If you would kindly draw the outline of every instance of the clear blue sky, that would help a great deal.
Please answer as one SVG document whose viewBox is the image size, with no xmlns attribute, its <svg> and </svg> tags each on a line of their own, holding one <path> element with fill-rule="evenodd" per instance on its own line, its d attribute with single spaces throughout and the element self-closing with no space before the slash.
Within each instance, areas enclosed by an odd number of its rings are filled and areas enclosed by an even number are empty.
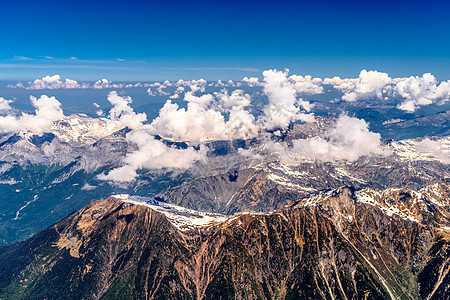
<svg viewBox="0 0 450 300">
<path fill-rule="evenodd" d="M 450 79 L 450 1 L 403 1 L 399 2 L 369 1 L 348 2 L 338 1 L 175 1 L 32 1 L 7 0 L 0 2 L 1 14 L 0 79 L 25 80 L 55 74 L 79 80 L 93 80 L 105 77 L 114 80 L 156 80 L 184 78 L 227 79 L 238 79 L 244 76 L 258 76 L 266 68 L 289 68 L 293 73 L 320 76 L 355 76 L 364 68 L 388 72 L 391 76 L 419 75 L 429 71 L 441 79 Z"/>
</svg>

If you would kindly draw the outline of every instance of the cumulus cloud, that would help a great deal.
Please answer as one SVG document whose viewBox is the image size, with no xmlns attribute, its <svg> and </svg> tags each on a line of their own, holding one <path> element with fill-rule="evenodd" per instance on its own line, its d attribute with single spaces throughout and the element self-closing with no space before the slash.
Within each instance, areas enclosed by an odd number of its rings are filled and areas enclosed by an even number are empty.
<svg viewBox="0 0 450 300">
<path fill-rule="evenodd" d="M 260 84 L 259 79 L 257 77 L 253 77 L 247 78 L 249 77 L 244 77 L 242 81 L 244 83 L 245 83 L 250 86 L 259 86 Z"/>
<path fill-rule="evenodd" d="M 87 86 L 84 84 L 80 84 L 76 81 L 71 79 L 65 79 L 65 81 L 62 81 L 60 75 L 56 75 L 50 76 L 48 75 L 40 79 L 37 79 L 32 82 L 28 82 L 28 85 L 24 85 L 24 84 L 20 82 L 15 85 L 8 85 L 9 88 L 24 88 L 32 90 L 47 89 L 71 89 L 84 88 Z"/>
<path fill-rule="evenodd" d="M 205 92 L 205 87 L 204 85 L 200 85 L 195 83 L 196 84 L 193 84 L 189 85 L 190 89 L 191 89 L 191 93 L 200 92 Z"/>
<path fill-rule="evenodd" d="M 174 140 L 183 141 L 203 142 L 204 141 L 218 139 L 239 138 L 237 137 L 245 138 L 246 136 L 241 136 L 236 132 L 230 132 L 237 126 L 228 126 L 237 119 L 230 116 L 230 121 L 226 122 L 224 116 L 218 111 L 206 107 L 198 103 L 188 103 L 187 109 L 179 108 L 178 104 L 172 103 L 169 99 L 161 109 L 158 117 L 151 123 L 150 127 L 153 134 L 158 134 L 166 138 Z M 240 128 L 240 131 L 246 132 L 246 127 Z"/>
<path fill-rule="evenodd" d="M 97 81 L 96 81 L 93 86 L 94 89 L 98 89 L 111 88 L 115 88 L 113 87 L 112 86 L 112 82 L 106 79 L 102 79 Z"/>
<path fill-rule="evenodd" d="M 337 89 L 345 93 L 341 98 L 345 101 L 352 102 L 360 100 L 382 99 L 383 91 L 384 87 L 391 82 L 391 79 L 387 73 L 380 72 L 376 71 L 370 71 L 362 70 L 359 75 L 358 79 L 354 81 L 352 80 L 344 80 L 340 83 L 334 86 Z"/>
<path fill-rule="evenodd" d="M 381 138 L 380 134 L 369 131 L 367 123 L 363 120 L 344 115 L 338 118 L 333 128 L 323 136 L 304 139 L 293 140 L 290 146 L 283 142 L 279 143 L 267 142 L 267 150 L 278 155 L 283 162 L 292 163 L 310 159 L 328 161 L 344 160 L 353 161 L 357 160 L 361 156 L 377 154 L 387 154 L 381 147 Z"/>
<path fill-rule="evenodd" d="M 149 87 L 147 90 L 147 92 L 149 96 L 156 96 L 156 93 Z"/>
<path fill-rule="evenodd" d="M 64 118 L 63 111 L 61 107 L 61 103 L 54 97 L 50 97 L 43 95 L 39 98 L 30 95 L 31 102 L 35 110 L 35 115 L 24 113 L 21 116 L 17 116 L 10 114 L 6 116 L 0 117 L 0 132 L 5 133 L 26 130 L 35 133 L 40 134 L 44 132 L 49 131 L 52 126 L 54 121 Z"/>
<path fill-rule="evenodd" d="M 422 77 L 414 76 L 407 78 L 402 78 L 395 80 L 397 81 L 394 88 L 394 93 L 405 100 L 397 106 L 399 109 L 411 112 L 415 111 L 419 106 L 429 105 L 438 101 L 448 101 L 450 98 L 450 80 L 441 82 L 439 85 L 435 77 L 429 73 L 425 73 Z"/>
<path fill-rule="evenodd" d="M 124 126 L 126 126 L 132 129 L 139 128 L 143 126 L 143 122 L 147 121 L 147 117 L 145 113 L 136 113 L 130 105 L 132 101 L 131 97 L 127 96 L 121 96 L 115 91 L 111 91 L 108 95 L 107 99 L 113 106 L 109 112 L 109 118 L 114 121 L 120 122 Z"/>
<path fill-rule="evenodd" d="M 12 109 L 10 105 L 8 105 L 14 101 L 10 100 L 9 100 L 2 97 L 0 97 L 0 110 L 10 110 Z"/>
<path fill-rule="evenodd" d="M 224 112 L 225 111 L 226 111 L 233 108 L 234 107 L 240 107 L 242 108 L 247 107 L 251 105 L 251 99 L 250 95 L 244 93 L 244 91 L 240 89 L 232 91 L 230 95 L 229 95 L 227 90 L 225 89 L 219 93 L 215 93 L 215 94 L 219 100 L 219 104 Z"/>
<path fill-rule="evenodd" d="M 15 84 L 14 85 L 10 84 L 7 85 L 7 88 L 26 88 L 24 84 L 21 82 L 19 82 Z"/>
<path fill-rule="evenodd" d="M 287 77 L 288 71 L 267 70 L 263 72 L 264 80 L 263 92 L 267 95 L 269 102 L 263 109 L 264 115 L 261 120 L 266 128 L 270 130 L 275 129 L 286 129 L 290 123 L 297 120 L 308 121 L 312 121 L 312 115 L 305 114 L 304 111 L 308 112 L 310 111 L 311 107 L 310 103 L 296 98 L 296 90 L 294 85 Z"/>
<path fill-rule="evenodd" d="M 206 153 L 206 149 L 202 147 L 198 151 L 191 147 L 184 149 L 179 149 L 165 145 L 162 141 L 156 139 L 145 130 L 141 129 L 129 132 L 126 137 L 128 142 L 136 145 L 138 149 L 125 157 L 123 166 L 112 170 L 107 174 L 101 174 L 97 177 L 102 180 L 110 180 L 118 182 L 129 182 L 135 179 L 138 175 L 136 170 L 143 169 L 184 168 L 188 168 L 204 157 Z"/>
<path fill-rule="evenodd" d="M 168 100 L 160 111 L 159 115 L 150 125 L 151 133 L 160 135 L 168 139 L 198 142 L 210 140 L 240 138 L 249 138 L 259 135 L 263 130 L 286 129 L 291 122 L 299 120 L 308 121 L 313 120 L 313 115 L 308 113 L 312 107 L 309 102 L 295 96 L 298 92 L 295 86 L 295 81 L 287 77 L 288 72 L 270 70 L 264 72 L 264 91 L 268 98 L 269 102 L 263 109 L 263 115 L 257 119 L 245 109 L 251 105 L 251 97 L 242 90 L 238 89 L 230 92 L 226 89 L 210 94 L 198 94 L 204 92 L 204 81 L 189 81 L 190 90 L 184 94 L 184 101 L 188 102 L 187 108 L 180 108 L 178 104 Z M 317 80 L 310 77 L 296 77 L 297 81 L 310 83 L 316 85 Z M 177 85 L 187 83 L 178 81 Z"/>
<path fill-rule="evenodd" d="M 180 94 L 184 92 L 185 90 L 185 88 L 181 86 L 177 87 L 177 89 L 175 90 L 175 94 Z"/>
<path fill-rule="evenodd" d="M 432 140 L 428 138 L 425 138 L 417 144 L 416 148 L 418 153 L 420 154 L 424 154 L 429 155 L 438 159 L 444 162 L 445 163 L 450 163 L 450 149 L 449 140 Z"/>
<path fill-rule="evenodd" d="M 180 108 L 179 105 L 168 100 L 160 111 L 159 116 L 150 124 L 151 132 L 156 135 L 157 134 L 169 139 L 186 141 L 199 142 L 210 140 L 240 138 L 249 138 L 257 135 L 260 130 L 260 126 L 256 125 L 255 118 L 244 108 L 250 104 L 250 96 L 244 94 L 242 90 L 236 90 L 229 95 L 227 91 L 223 91 L 219 93 L 196 96 L 193 91 L 186 92 L 184 100 L 188 102 L 187 108 Z M 227 121 L 223 113 L 229 116 Z"/>
<path fill-rule="evenodd" d="M 214 96 L 211 94 L 206 94 L 199 96 L 195 96 L 194 93 L 198 89 L 192 89 L 194 90 L 185 93 L 184 100 L 190 103 L 196 103 L 203 106 L 210 104 L 214 99 Z"/>
<path fill-rule="evenodd" d="M 152 84 L 144 84 L 145 87 L 150 87 L 147 89 L 147 93 L 151 96 L 169 96 L 170 94 L 166 89 L 166 88 L 179 85 L 180 84 L 184 84 L 184 81 L 172 82 L 171 82 L 167 80 L 162 83 L 158 82 L 150 83 Z M 170 96 L 169 98 L 174 99 L 180 98 L 179 97 L 178 93 L 179 94 L 183 92 L 184 91 L 184 87 L 180 86 L 175 90 L 175 94 Z"/>
<path fill-rule="evenodd" d="M 128 83 L 130 84 L 120 83 L 113 83 L 113 82 L 106 79 L 100 79 L 102 80 L 97 80 L 92 86 L 92 88 L 97 89 L 109 89 L 126 88 L 141 87 L 143 86 L 140 82 L 134 83 L 136 84 Z M 88 83 L 83 85 L 87 88 L 91 87 Z"/>
<path fill-rule="evenodd" d="M 331 78 L 324 78 L 322 81 L 323 84 L 336 86 L 339 85 L 346 83 L 348 84 L 351 83 L 355 83 L 359 80 L 356 78 L 340 78 L 339 76 L 335 76 Z"/>
<path fill-rule="evenodd" d="M 295 88 L 298 94 L 309 95 L 321 94 L 324 93 L 324 89 L 321 85 L 323 81 L 319 78 L 312 78 L 312 76 L 308 75 L 304 76 L 298 75 L 293 75 L 288 78 L 296 83 L 294 83 L 294 88 Z"/>
<path fill-rule="evenodd" d="M 342 79 L 340 77 L 326 78 L 322 81 L 325 84 L 331 84 L 337 89 L 343 92 L 342 100 L 352 102 L 362 100 L 376 100 L 393 98 L 401 100 L 397 107 L 399 109 L 411 112 L 415 111 L 418 107 L 435 103 L 443 103 L 450 100 L 450 80 L 439 83 L 433 75 L 428 72 L 421 77 L 417 76 L 413 76 L 406 78 L 390 78 L 388 74 L 383 72 L 362 70 L 357 79 L 348 78 Z"/>
<path fill-rule="evenodd" d="M 70 79 L 65 79 L 65 81 L 62 81 L 60 75 L 52 75 L 54 76 L 47 75 L 45 77 L 31 81 L 26 84 L 19 82 L 14 85 L 7 85 L 8 88 L 23 88 L 32 90 L 43 89 L 85 89 L 92 88 L 96 89 L 119 88 L 123 88 L 142 87 L 143 85 L 139 82 L 134 84 L 130 83 L 127 84 L 123 83 L 114 83 L 106 79 L 102 79 L 97 81 L 93 84 L 87 83 L 80 83 L 74 80 Z"/>
</svg>

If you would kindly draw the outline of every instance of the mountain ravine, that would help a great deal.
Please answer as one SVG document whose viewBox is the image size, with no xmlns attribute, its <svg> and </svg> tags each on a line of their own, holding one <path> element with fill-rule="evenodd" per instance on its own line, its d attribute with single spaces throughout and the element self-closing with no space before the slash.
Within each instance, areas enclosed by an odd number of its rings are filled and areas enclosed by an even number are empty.
<svg viewBox="0 0 450 300">
<path fill-rule="evenodd" d="M 430 185 L 418 191 L 391 188 L 384 190 L 364 189 L 356 191 L 349 187 L 343 187 L 296 202 L 276 211 L 267 213 L 240 213 L 230 216 L 198 212 L 149 198 L 120 195 L 93 201 L 83 208 L 24 242 L 0 248 L 0 291 L 1 299 L 309 299 L 450 299 L 450 186 L 443 182 Z"/>
</svg>

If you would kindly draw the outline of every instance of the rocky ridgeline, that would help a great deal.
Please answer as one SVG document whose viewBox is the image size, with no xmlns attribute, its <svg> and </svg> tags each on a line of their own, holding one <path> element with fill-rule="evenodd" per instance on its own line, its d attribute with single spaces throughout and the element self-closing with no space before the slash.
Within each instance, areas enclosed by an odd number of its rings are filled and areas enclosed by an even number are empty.
<svg viewBox="0 0 450 300">
<path fill-rule="evenodd" d="M 385 190 L 363 189 L 356 191 L 352 188 L 343 187 L 295 202 L 277 211 L 266 213 L 240 213 L 228 217 L 195 212 L 154 199 L 119 196 L 100 201 L 95 201 L 27 241 L 0 249 L 0 262 L 3 268 L 0 278 L 0 294 L 2 298 L 15 297 L 19 299 L 59 299 L 66 298 L 89 299 L 145 298 L 160 299 L 227 299 L 231 298 L 288 299 L 312 298 L 351 299 L 446 299 L 450 297 L 449 285 L 450 225 L 450 185 L 443 183 L 437 183 L 416 191 L 392 188 Z"/>
</svg>

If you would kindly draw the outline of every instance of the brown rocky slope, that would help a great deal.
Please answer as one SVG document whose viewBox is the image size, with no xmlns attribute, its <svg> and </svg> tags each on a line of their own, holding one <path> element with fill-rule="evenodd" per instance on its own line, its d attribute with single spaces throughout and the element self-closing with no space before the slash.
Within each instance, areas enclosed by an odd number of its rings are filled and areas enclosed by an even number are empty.
<svg viewBox="0 0 450 300">
<path fill-rule="evenodd" d="M 0 248 L 0 263 L 3 267 L 0 277 L 0 294 L 2 299 L 263 299 L 448 299 L 450 295 L 450 225 L 449 221 L 450 189 L 448 184 L 438 183 L 417 192 L 400 189 L 380 191 L 368 189 L 355 192 L 352 188 L 344 187 L 306 199 L 271 213 L 242 213 L 229 217 L 209 216 L 208 224 L 183 226 L 173 221 L 177 218 L 200 218 L 185 211 L 177 212 L 175 205 L 158 211 L 165 203 L 135 201 L 128 197 L 113 197 L 100 201 L 93 201 L 87 206 L 24 242 Z"/>
</svg>

